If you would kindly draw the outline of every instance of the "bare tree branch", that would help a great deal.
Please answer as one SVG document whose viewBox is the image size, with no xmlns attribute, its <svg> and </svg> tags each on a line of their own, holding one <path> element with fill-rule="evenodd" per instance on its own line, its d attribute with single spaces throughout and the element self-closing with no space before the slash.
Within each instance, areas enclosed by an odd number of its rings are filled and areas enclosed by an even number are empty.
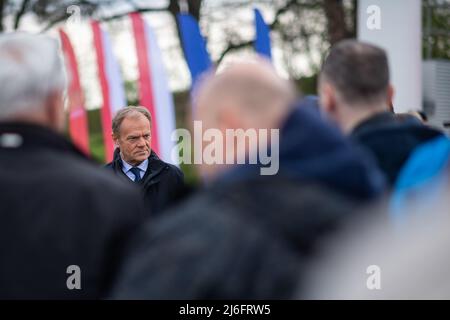
<svg viewBox="0 0 450 320">
<path fill-rule="evenodd" d="M 44 33 L 50 29 L 57 24 L 66 20 L 67 18 L 67 16 L 64 16 L 50 21 L 40 32 L 40 33 Z"/>
<path fill-rule="evenodd" d="M 271 30 L 275 29 L 277 27 L 279 20 L 280 16 L 284 14 L 286 12 L 293 6 L 297 4 L 297 1 L 295 0 L 289 0 L 285 5 L 277 9 L 276 14 L 275 12 L 275 17 L 273 21 L 269 26 Z"/>
<path fill-rule="evenodd" d="M 42 19 L 42 20 L 47 22 L 46 26 L 39 33 L 44 33 L 57 24 L 64 21 L 69 18 L 70 14 L 67 12 L 67 9 L 70 5 L 75 4 L 75 0 L 74 2 L 65 4 L 58 7 L 51 7 L 51 10 L 49 10 L 48 3 L 42 3 L 40 7 L 36 6 L 36 2 L 32 9 L 36 15 Z M 83 0 L 76 1 L 76 5 L 81 7 L 82 13 L 84 15 L 88 15 L 93 13 L 99 6 L 98 2 L 93 1 Z M 103 1 L 102 5 L 109 3 L 108 1 Z"/>
<path fill-rule="evenodd" d="M 184 50 L 184 46 L 181 43 L 181 32 L 177 17 L 177 16 L 180 12 L 180 7 L 178 1 L 179 0 L 170 0 L 169 4 L 168 9 L 172 16 L 176 24 L 178 37 L 180 40 L 180 46 L 181 46 L 184 57 L 186 57 L 186 54 Z M 188 13 L 192 15 L 198 22 L 200 18 L 200 13 L 202 2 L 202 0 L 189 0 L 187 1 L 188 5 Z"/>
<path fill-rule="evenodd" d="M 230 43 L 223 52 L 222 52 L 217 61 L 217 65 L 220 64 L 227 54 L 230 52 L 248 47 L 253 45 L 254 43 L 254 41 L 246 41 L 244 42 L 243 42 L 235 44 Z"/>
<path fill-rule="evenodd" d="M 4 30 L 4 26 L 3 22 L 4 12 L 5 5 L 7 0 L 0 0 L 0 32 L 3 32 Z"/>
<path fill-rule="evenodd" d="M 220 64 L 227 54 L 233 51 L 234 51 L 248 47 L 254 44 L 254 41 L 243 41 L 238 43 L 232 42 L 230 41 L 220 55 L 217 61 L 217 64 Z M 297 4 L 298 0 L 289 0 L 285 5 L 277 9 L 274 20 L 273 21 L 269 26 L 271 30 L 275 29 L 278 25 L 278 21 L 281 15 L 289 10 L 292 6 Z M 238 4 L 236 5 L 240 5 L 242 4 Z"/>
<path fill-rule="evenodd" d="M 107 17 L 102 17 L 97 20 L 102 21 L 109 21 L 119 19 L 124 17 L 130 14 L 131 13 L 138 13 L 157 12 L 166 12 L 168 9 L 168 7 L 152 8 L 137 8 L 137 7 L 132 11 L 126 12 L 111 16 Z"/>
<path fill-rule="evenodd" d="M 342 0 L 324 0 L 324 8 L 328 23 L 328 35 L 331 46 L 332 45 L 343 39 L 348 38 L 350 34 L 346 23 L 345 16 L 344 8 Z"/>
<path fill-rule="evenodd" d="M 191 14 L 198 22 L 200 19 L 200 13 L 202 2 L 202 0 L 189 0 L 188 3 L 189 14 Z"/>
<path fill-rule="evenodd" d="M 14 22 L 14 30 L 17 30 L 19 27 L 22 16 L 24 15 L 30 2 L 29 0 L 23 0 L 20 8 L 15 17 Z"/>
</svg>

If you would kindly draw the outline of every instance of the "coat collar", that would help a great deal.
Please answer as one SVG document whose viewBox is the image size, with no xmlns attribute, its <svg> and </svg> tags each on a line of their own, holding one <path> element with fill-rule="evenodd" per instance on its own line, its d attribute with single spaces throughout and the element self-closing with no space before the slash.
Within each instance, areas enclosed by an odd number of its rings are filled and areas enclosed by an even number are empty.
<svg viewBox="0 0 450 320">
<path fill-rule="evenodd" d="M 141 163 L 137 166 L 133 166 L 125 161 L 124 159 L 120 159 L 122 160 L 122 168 L 125 173 L 129 171 L 133 168 L 135 167 L 139 169 L 145 173 L 147 171 L 148 167 L 148 157 L 146 160 Z"/>
<path fill-rule="evenodd" d="M 42 148 L 56 150 L 63 152 L 67 152 L 86 159 L 88 158 L 74 145 L 62 135 L 53 130 L 40 125 L 34 124 L 15 122 L 0 122 L 0 149 L 11 149 L 15 148 L 19 149 L 36 148 Z"/>
<path fill-rule="evenodd" d="M 397 120 L 394 114 L 390 112 L 381 112 L 374 115 L 373 115 L 359 123 L 352 131 L 352 133 L 357 134 L 362 131 L 364 131 L 368 129 L 369 128 L 370 129 L 374 126 L 378 127 L 380 125 L 389 125 L 397 123 Z"/>
<path fill-rule="evenodd" d="M 148 165 L 147 170 L 144 175 L 142 179 L 139 183 L 146 184 L 152 180 L 162 172 L 168 165 L 159 158 L 153 150 L 152 150 L 150 155 L 148 159 Z M 116 148 L 114 152 L 113 161 L 113 166 L 115 171 L 122 172 L 122 168 L 123 164 L 120 154 L 120 149 Z"/>
</svg>

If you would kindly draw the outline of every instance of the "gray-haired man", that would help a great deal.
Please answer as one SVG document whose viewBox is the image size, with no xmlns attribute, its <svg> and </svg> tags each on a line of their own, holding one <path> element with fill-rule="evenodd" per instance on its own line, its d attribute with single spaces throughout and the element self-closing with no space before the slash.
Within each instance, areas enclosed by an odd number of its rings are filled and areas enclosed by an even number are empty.
<svg viewBox="0 0 450 320">
<path fill-rule="evenodd" d="M 184 187 L 184 179 L 182 171 L 173 165 L 166 163 L 159 159 L 155 152 L 151 150 L 151 131 L 152 119 L 149 111 L 143 107 L 137 107 L 133 106 L 119 110 L 115 116 L 112 123 L 112 133 L 116 148 L 113 161 L 105 166 L 112 170 L 119 176 L 129 181 L 136 183 L 142 189 L 145 202 L 149 208 L 149 213 L 153 216 L 165 209 L 177 199 Z"/>
</svg>

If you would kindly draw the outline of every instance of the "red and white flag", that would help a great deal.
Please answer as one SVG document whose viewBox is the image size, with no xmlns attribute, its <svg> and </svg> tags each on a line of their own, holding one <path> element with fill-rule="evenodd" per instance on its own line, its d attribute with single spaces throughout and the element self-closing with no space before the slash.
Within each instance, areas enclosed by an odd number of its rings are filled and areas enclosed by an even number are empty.
<svg viewBox="0 0 450 320">
<path fill-rule="evenodd" d="M 109 34 L 101 28 L 99 22 L 93 21 L 91 23 L 97 60 L 98 70 L 98 75 L 103 98 L 103 104 L 101 110 L 101 115 L 103 131 L 103 135 L 105 150 L 105 160 L 108 162 L 112 161 L 114 148 L 114 144 L 112 138 L 112 119 L 119 109 L 126 107 L 126 98 L 122 79 L 119 66 L 113 53 Z"/>
<path fill-rule="evenodd" d="M 89 142 L 88 125 L 87 114 L 84 105 L 83 90 L 82 92 L 80 81 L 76 57 L 68 35 L 61 29 L 58 30 L 65 59 L 65 63 L 69 82 L 68 87 L 69 119 L 69 128 L 70 136 L 74 144 L 79 147 L 81 151 L 88 155 L 90 154 Z"/>
<path fill-rule="evenodd" d="M 158 155 L 163 160 L 170 163 L 174 163 L 171 158 L 171 151 L 175 143 L 171 139 L 171 135 L 175 129 L 175 117 L 173 97 L 169 89 L 167 77 L 160 49 L 154 32 L 139 13 L 131 13 L 130 18 L 132 23 L 135 40 L 136 50 L 138 60 L 139 78 L 139 92 L 140 104 L 148 109 L 152 116 L 152 148 Z"/>
</svg>

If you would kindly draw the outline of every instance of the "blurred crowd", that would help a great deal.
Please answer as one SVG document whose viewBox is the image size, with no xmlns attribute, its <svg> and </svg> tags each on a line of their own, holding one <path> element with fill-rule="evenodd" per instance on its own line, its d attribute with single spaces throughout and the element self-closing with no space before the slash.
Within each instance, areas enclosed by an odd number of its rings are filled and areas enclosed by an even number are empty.
<svg viewBox="0 0 450 320">
<path fill-rule="evenodd" d="M 64 137 L 66 77 L 57 42 L 46 36 L 21 33 L 0 34 L 0 299 L 415 299 L 450 298 L 450 284 L 445 275 L 449 261 L 447 253 L 449 220 L 450 140 L 442 131 L 427 124 L 425 114 L 418 112 L 395 114 L 394 95 L 386 52 L 377 46 L 354 40 L 345 40 L 333 46 L 323 64 L 317 87 L 318 96 L 304 96 L 287 80 L 280 77 L 270 63 L 262 58 L 243 60 L 204 75 L 192 96 L 192 120 L 201 121 L 204 129 L 226 137 L 230 130 L 275 130 L 279 135 L 266 139 L 255 135 L 256 146 L 268 148 L 278 165 L 276 174 L 260 174 L 267 163 L 238 160 L 262 159 L 251 143 L 220 144 L 217 149 L 227 161 L 200 162 L 198 166 L 203 184 L 195 190 L 185 184 L 182 171 L 176 166 L 163 161 L 151 148 L 152 117 L 145 107 L 126 106 L 113 117 L 111 132 L 116 147 L 112 163 L 102 166 L 90 160 Z"/>
</svg>

